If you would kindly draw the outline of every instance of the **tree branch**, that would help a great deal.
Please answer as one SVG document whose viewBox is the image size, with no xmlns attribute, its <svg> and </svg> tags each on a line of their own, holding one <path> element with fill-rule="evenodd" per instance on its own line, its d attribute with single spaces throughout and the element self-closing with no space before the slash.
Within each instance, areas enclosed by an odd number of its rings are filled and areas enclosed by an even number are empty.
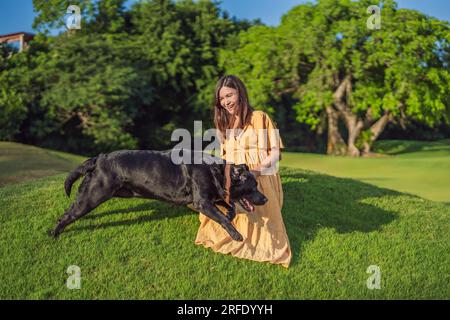
<svg viewBox="0 0 450 320">
<path fill-rule="evenodd" d="M 392 116 L 391 112 L 387 110 L 382 117 L 375 122 L 370 128 L 371 134 L 372 132 L 371 139 L 372 142 L 376 140 L 389 122 L 392 120 Z"/>
</svg>

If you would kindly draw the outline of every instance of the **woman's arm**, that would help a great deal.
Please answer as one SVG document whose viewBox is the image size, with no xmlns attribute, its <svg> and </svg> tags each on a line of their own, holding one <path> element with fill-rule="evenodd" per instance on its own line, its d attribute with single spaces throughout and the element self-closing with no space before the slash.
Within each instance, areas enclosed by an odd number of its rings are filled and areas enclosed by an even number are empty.
<svg viewBox="0 0 450 320">
<path fill-rule="evenodd" d="M 268 168 L 269 169 L 270 169 L 276 166 L 277 163 L 280 159 L 280 149 L 276 147 L 270 148 L 270 152 L 268 156 L 262 161 L 260 165 L 252 169 L 251 172 L 257 177 L 264 174 Z M 273 172 L 273 170 L 269 170 L 269 172 Z"/>
<path fill-rule="evenodd" d="M 252 169 L 255 176 L 257 177 L 261 175 L 273 174 L 277 171 L 276 168 L 281 155 L 279 149 L 284 147 L 278 130 L 273 122 L 267 114 L 263 112 L 258 112 L 259 117 L 257 123 L 257 127 L 265 130 L 265 134 L 267 135 L 267 140 L 264 140 L 263 146 L 267 150 L 268 156 L 264 159 L 261 162 L 258 166 Z"/>
</svg>

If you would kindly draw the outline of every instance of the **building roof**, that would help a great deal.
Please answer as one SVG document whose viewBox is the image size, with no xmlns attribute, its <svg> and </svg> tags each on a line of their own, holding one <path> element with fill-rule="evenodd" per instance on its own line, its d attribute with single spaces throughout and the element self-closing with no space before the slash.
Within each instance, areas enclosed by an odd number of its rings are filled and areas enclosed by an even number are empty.
<svg viewBox="0 0 450 320">
<path fill-rule="evenodd" d="M 36 34 L 25 32 L 14 32 L 16 33 L 12 33 L 0 35 L 0 38 L 9 37 L 17 35 L 19 35 L 23 34 L 29 37 L 34 37 L 35 35 Z"/>
</svg>

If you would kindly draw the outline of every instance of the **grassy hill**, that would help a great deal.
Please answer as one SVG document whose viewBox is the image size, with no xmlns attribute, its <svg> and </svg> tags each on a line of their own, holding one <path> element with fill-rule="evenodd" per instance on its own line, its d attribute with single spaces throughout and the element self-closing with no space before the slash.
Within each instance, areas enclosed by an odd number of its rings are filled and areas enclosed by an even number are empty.
<svg viewBox="0 0 450 320">
<path fill-rule="evenodd" d="M 60 173 L 69 171 L 85 159 L 84 157 L 67 153 L 16 143 L 0 141 L 0 187 L 10 184 L 33 179 L 39 177 L 54 175 Z"/>
<path fill-rule="evenodd" d="M 69 226 L 57 241 L 48 237 L 46 231 L 53 226 L 74 198 L 69 199 L 64 195 L 63 184 L 65 173 L 7 185 L 0 189 L 0 299 L 264 299 L 449 299 L 450 206 L 352 179 L 335 177 L 303 169 L 283 168 L 281 172 L 285 199 L 283 214 L 293 253 L 293 260 L 289 270 L 275 265 L 244 260 L 217 253 L 193 244 L 199 223 L 198 215 L 186 208 L 173 206 L 161 202 L 139 199 L 114 199 L 105 203 L 84 218 Z M 65 283 L 69 275 L 65 272 L 71 264 L 81 268 L 81 290 L 69 290 Z M 366 283 L 371 274 L 366 272 L 370 265 L 379 266 L 381 273 L 381 290 L 368 290 Z M 398 162 L 397 156 L 388 158 Z M 372 161 L 378 159 L 355 159 Z"/>
</svg>

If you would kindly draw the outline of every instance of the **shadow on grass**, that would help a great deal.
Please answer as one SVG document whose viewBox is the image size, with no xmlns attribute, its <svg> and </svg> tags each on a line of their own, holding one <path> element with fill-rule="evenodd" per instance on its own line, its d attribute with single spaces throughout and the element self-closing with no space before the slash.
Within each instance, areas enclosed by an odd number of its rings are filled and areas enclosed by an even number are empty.
<svg viewBox="0 0 450 320">
<path fill-rule="evenodd" d="M 293 255 L 292 265 L 297 264 L 301 256 L 302 247 L 305 243 L 314 239 L 318 231 L 322 228 L 334 228 L 338 233 L 369 232 L 381 230 L 382 226 L 390 223 L 396 218 L 397 214 L 366 203 L 362 200 L 402 194 L 391 190 L 379 188 L 356 180 L 335 177 L 308 172 L 298 172 L 288 169 L 283 169 L 281 173 L 283 184 L 284 197 L 283 216 L 290 242 Z"/>
<path fill-rule="evenodd" d="M 377 152 L 382 152 L 391 155 L 396 155 L 424 151 L 435 151 L 433 152 L 442 151 L 450 151 L 450 139 L 444 139 L 446 140 L 432 141 L 400 141 L 396 140 L 386 141 L 381 141 L 375 148 Z"/>
<path fill-rule="evenodd" d="M 173 205 L 159 201 L 153 201 L 149 200 L 148 203 L 144 203 L 136 206 L 113 210 L 98 213 L 92 212 L 79 220 L 96 220 L 100 218 L 110 216 L 116 214 L 124 214 L 146 212 L 151 214 L 140 215 L 135 218 L 117 221 L 102 223 L 99 225 L 92 225 L 79 227 L 75 226 L 64 231 L 64 233 L 83 231 L 90 231 L 120 226 L 127 226 L 144 223 L 148 221 L 151 221 L 168 218 L 173 218 L 181 216 L 185 216 L 191 214 L 199 214 L 185 207 Z M 125 201 L 130 199 L 124 199 Z"/>
</svg>

